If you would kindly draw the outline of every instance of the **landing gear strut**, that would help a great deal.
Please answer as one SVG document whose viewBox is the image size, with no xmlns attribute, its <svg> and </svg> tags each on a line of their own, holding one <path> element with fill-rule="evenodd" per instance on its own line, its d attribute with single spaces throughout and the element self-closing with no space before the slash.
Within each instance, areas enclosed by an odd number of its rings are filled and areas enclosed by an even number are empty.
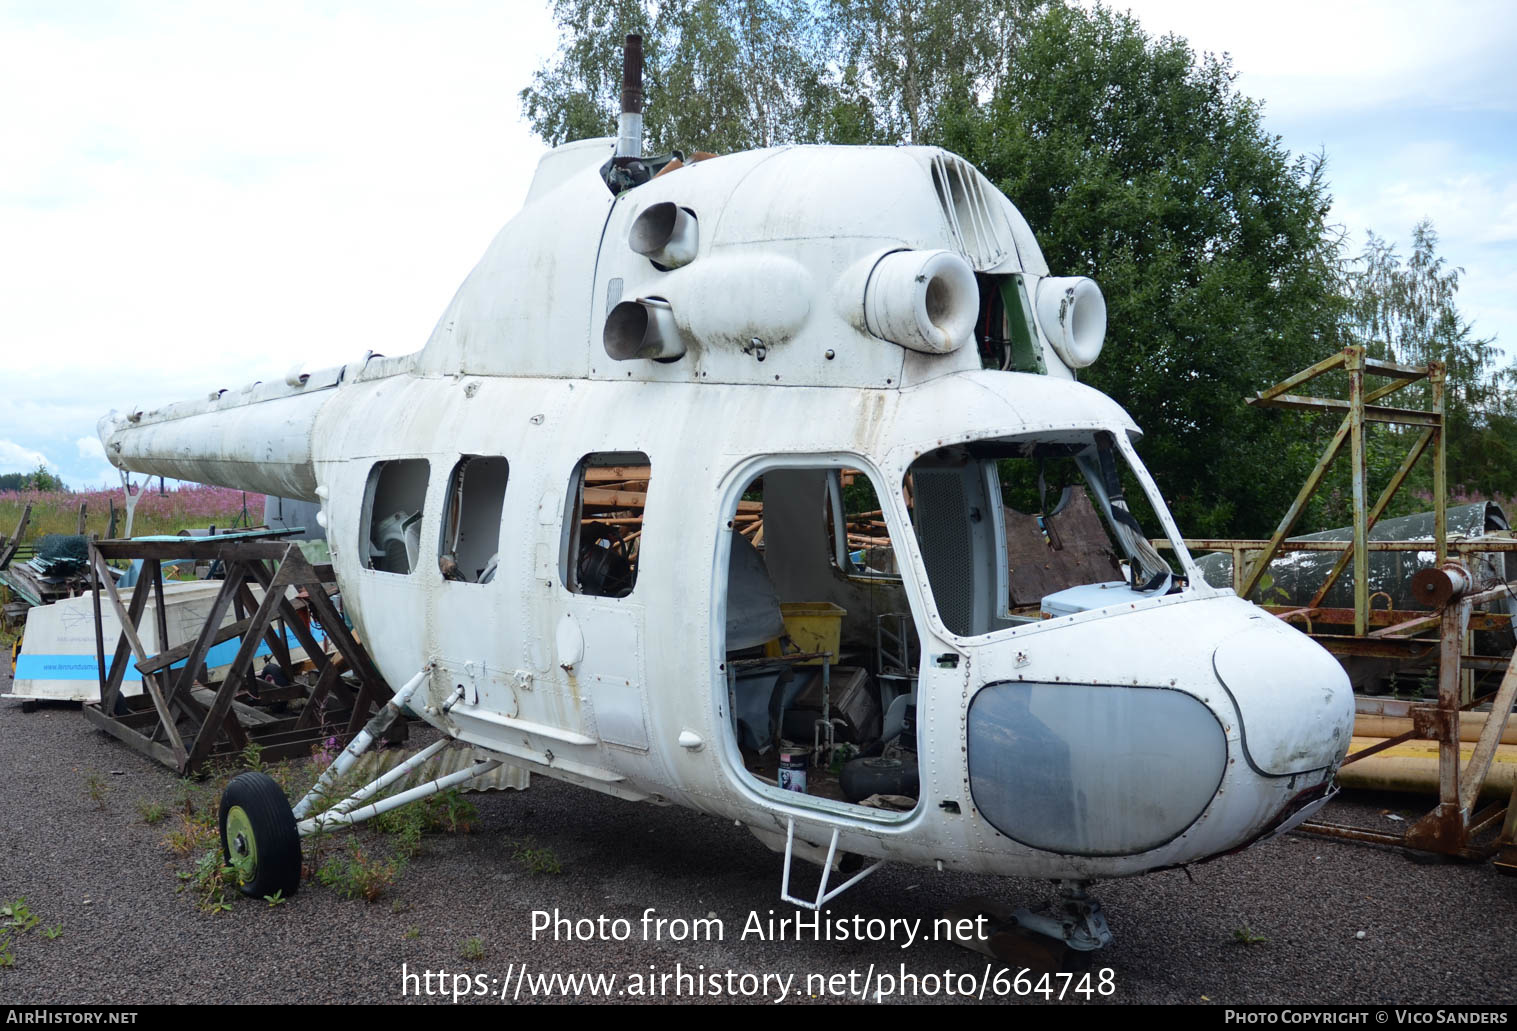
<svg viewBox="0 0 1517 1031">
<path fill-rule="evenodd" d="M 985 897 L 972 898 L 945 913 L 958 926 L 960 921 L 972 920 L 979 936 L 965 935 L 956 938 L 957 943 L 1001 962 L 1050 972 L 1086 968 L 1097 950 L 1111 943 L 1112 936 L 1100 903 L 1088 894 L 1091 881 L 1063 880 L 1058 882 L 1059 902 L 1045 911 L 1035 911 L 1026 907 L 1015 909 Z"/>
<path fill-rule="evenodd" d="M 1018 925 L 1027 929 L 1062 941 L 1071 949 L 1082 952 L 1090 952 L 1111 944 L 1112 935 L 1100 903 L 1089 895 L 1086 889 L 1093 883 L 1088 881 L 1062 880 L 1057 884 L 1061 900 L 1055 913 L 1035 913 L 1023 907 L 1015 911 L 1014 918 Z"/>
</svg>

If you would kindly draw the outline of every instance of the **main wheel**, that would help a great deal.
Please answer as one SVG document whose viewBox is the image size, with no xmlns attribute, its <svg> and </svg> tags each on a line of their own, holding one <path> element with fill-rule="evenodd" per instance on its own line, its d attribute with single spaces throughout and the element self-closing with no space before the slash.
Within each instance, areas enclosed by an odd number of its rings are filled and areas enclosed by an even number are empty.
<svg viewBox="0 0 1517 1031">
<path fill-rule="evenodd" d="M 300 839 L 295 819 L 287 798 L 272 778 L 260 772 L 246 772 L 233 779 L 221 797 L 219 825 L 225 863 L 238 869 L 239 890 L 246 895 L 259 898 L 279 893 L 284 897 L 293 896 L 299 887 L 302 865 Z"/>
</svg>

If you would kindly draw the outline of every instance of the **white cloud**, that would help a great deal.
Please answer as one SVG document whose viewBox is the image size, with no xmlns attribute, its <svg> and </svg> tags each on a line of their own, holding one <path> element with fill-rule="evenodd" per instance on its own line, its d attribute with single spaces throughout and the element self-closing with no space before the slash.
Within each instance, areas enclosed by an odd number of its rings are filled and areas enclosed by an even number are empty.
<svg viewBox="0 0 1517 1031">
<path fill-rule="evenodd" d="M 55 471 L 58 467 L 41 452 L 24 447 L 7 439 L 0 439 L 0 474 L 18 472 L 27 473 L 32 472 L 42 466 Z"/>
<path fill-rule="evenodd" d="M 1287 120 L 1331 111 L 1355 111 L 1398 103 L 1482 110 L 1517 110 L 1517 95 L 1488 72 L 1504 68 L 1517 37 L 1517 18 L 1510 0 L 1455 0 L 1439 5 L 1433 17 L 1427 4 L 1410 0 L 1277 0 L 1265 7 L 1203 0 L 1120 0 L 1112 6 L 1129 9 L 1152 35 L 1174 32 L 1186 38 L 1196 51 L 1229 52 L 1240 75 L 1239 86 L 1248 95 L 1265 99 L 1269 115 Z"/>
<path fill-rule="evenodd" d="M 203 371 L 257 356 L 268 373 L 307 358 L 318 365 L 352 359 L 370 348 L 394 354 L 417 348 L 488 240 L 518 205 L 541 147 L 518 119 L 516 94 L 555 39 L 540 9 L 480 3 L 453 7 L 259 5 L 255 7 L 128 5 L 109 23 L 0 25 L 0 91 L 29 99 L 8 114 L 8 136 L 24 141 L 0 168 L 0 281 L 7 283 L 6 337 L 22 342 L 16 363 L 48 368 L 62 352 L 79 361 Z"/>
<path fill-rule="evenodd" d="M 299 361 L 316 368 L 357 358 L 370 349 L 394 355 L 420 348 L 457 286 L 521 200 L 542 147 L 519 118 L 517 94 L 557 40 L 545 8 L 480 0 L 445 5 L 350 3 L 314 5 L 277 1 L 249 6 L 178 3 L 0 5 L 0 95 L 27 98 L 6 108 L 7 155 L 0 165 L 0 339 L 7 366 L 7 400 L 0 408 L 0 435 L 26 452 L 62 455 L 66 482 L 115 478 L 111 469 L 76 451 L 108 408 L 159 404 L 278 375 Z"/>
</svg>

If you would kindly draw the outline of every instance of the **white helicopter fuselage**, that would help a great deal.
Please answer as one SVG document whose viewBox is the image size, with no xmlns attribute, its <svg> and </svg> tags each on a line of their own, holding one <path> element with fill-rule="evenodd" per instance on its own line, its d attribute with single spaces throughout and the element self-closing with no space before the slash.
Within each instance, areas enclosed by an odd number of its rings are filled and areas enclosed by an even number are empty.
<svg viewBox="0 0 1517 1031">
<path fill-rule="evenodd" d="M 1139 430 L 1115 401 L 1073 380 L 1050 313 L 1037 309 L 1044 373 L 984 370 L 950 298 L 929 295 L 945 253 L 1036 298 L 1048 271 L 1020 215 L 959 159 L 928 148 L 787 148 L 693 164 L 613 197 L 596 172 L 610 144 L 590 140 L 549 154 L 521 215 L 499 236 L 418 354 L 367 361 L 101 423 L 108 456 L 122 468 L 319 500 L 344 605 L 381 671 L 396 685 L 431 667 L 411 708 L 445 733 L 515 765 L 634 801 L 682 805 L 744 823 L 768 845 L 818 857 L 827 850 L 972 872 L 1082 880 L 1142 873 L 1224 854 L 1304 817 L 1324 800 L 1350 741 L 1353 703 L 1346 676 L 1316 643 L 1201 577 L 1131 443 Z M 915 806 L 905 813 L 782 789 L 750 771 L 735 726 L 730 611 L 736 512 L 760 480 L 775 515 L 768 570 L 783 601 L 830 601 L 866 620 L 904 606 L 917 637 L 914 688 L 919 785 Z M 977 571 L 955 616 L 921 509 L 901 487 L 924 461 L 973 469 L 978 446 L 1095 448 L 1098 439 L 1132 471 L 1183 571 L 1177 589 L 1116 585 L 1109 602 L 1051 618 L 1010 619 L 1004 609 L 1006 560 L 999 497 L 985 514 L 970 503 L 963 529 Z M 648 470 L 638 529 L 635 584 L 619 597 L 584 591 L 575 580 L 580 474 L 589 456 L 632 456 Z M 822 509 L 821 475 L 858 469 L 874 486 L 900 575 L 857 575 L 828 558 L 825 532 L 781 542 L 785 483 Z M 435 559 L 459 537 L 455 473 L 470 456 L 504 460 L 490 575 L 451 579 Z M 409 570 L 376 567 L 380 466 L 404 462 L 412 492 Z M 630 248 L 643 215 L 671 202 L 693 218 L 693 243 L 675 266 Z M 882 270 L 891 255 L 926 271 L 893 287 Z M 613 338 L 627 311 L 637 318 L 631 341 Z"/>
</svg>

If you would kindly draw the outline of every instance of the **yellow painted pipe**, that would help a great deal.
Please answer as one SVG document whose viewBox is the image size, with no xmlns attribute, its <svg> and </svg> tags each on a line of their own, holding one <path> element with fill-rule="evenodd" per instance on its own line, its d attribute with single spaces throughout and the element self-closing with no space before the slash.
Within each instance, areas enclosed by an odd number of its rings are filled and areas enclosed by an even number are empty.
<svg viewBox="0 0 1517 1031">
<path fill-rule="evenodd" d="M 1423 794 L 1437 796 L 1439 789 L 1438 742 L 1413 740 L 1392 747 L 1367 758 L 1349 764 L 1340 769 L 1339 780 L 1344 787 Z M 1517 780 L 1517 745 L 1501 744 L 1497 749 L 1481 793 L 1482 798 L 1509 798 Z M 1351 743 L 1350 755 L 1380 743 L 1384 738 L 1354 736 Z M 1461 773 L 1473 753 L 1473 743 L 1462 742 L 1460 749 Z"/>
<path fill-rule="evenodd" d="M 1382 738 L 1395 737 L 1413 730 L 1413 720 L 1409 717 L 1399 717 L 1365 714 L 1359 714 L 1355 716 L 1354 733 L 1355 737 L 1369 737 Z M 1480 712 L 1467 712 L 1460 715 L 1460 740 L 1470 742 L 1477 740 L 1486 723 L 1489 714 Z M 1517 716 L 1509 718 L 1500 740 L 1506 744 L 1517 744 Z"/>
</svg>

